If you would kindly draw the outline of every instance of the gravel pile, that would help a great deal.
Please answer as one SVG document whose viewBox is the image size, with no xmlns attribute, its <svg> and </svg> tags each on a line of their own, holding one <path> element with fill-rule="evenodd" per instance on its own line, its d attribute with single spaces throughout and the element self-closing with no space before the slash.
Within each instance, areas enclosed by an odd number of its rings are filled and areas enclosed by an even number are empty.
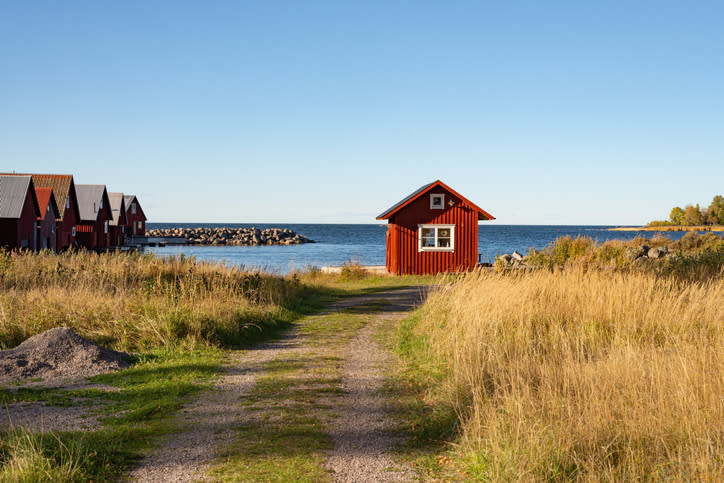
<svg viewBox="0 0 724 483">
<path fill-rule="evenodd" d="M 65 327 L 51 329 L 31 337 L 15 348 L 0 352 L 0 384 L 37 378 L 41 378 L 46 382 L 50 380 L 83 378 L 127 368 L 129 364 L 124 360 L 129 354 L 106 349 L 77 335 L 72 329 Z"/>
</svg>

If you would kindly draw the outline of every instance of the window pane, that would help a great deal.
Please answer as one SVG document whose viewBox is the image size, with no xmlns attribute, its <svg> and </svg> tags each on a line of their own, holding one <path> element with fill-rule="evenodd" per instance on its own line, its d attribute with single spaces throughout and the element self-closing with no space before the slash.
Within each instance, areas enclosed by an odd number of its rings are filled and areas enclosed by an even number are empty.
<svg viewBox="0 0 724 483">
<path fill-rule="evenodd" d="M 435 228 L 421 228 L 421 247 L 435 247 Z"/>
<path fill-rule="evenodd" d="M 451 248 L 451 229 L 446 227 L 444 228 L 438 228 L 437 247 L 442 248 Z"/>
</svg>

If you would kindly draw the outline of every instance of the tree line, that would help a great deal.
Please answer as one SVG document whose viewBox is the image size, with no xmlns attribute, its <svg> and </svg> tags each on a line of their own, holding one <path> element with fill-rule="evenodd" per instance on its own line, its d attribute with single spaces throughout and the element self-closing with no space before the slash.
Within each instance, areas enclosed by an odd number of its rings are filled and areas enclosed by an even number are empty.
<svg viewBox="0 0 724 483">
<path fill-rule="evenodd" d="M 648 224 L 651 226 L 663 226 L 667 225 L 688 226 L 711 225 L 724 225 L 724 197 L 721 195 L 715 195 L 709 207 L 701 208 L 699 204 L 693 205 L 687 205 L 683 208 L 677 206 L 672 209 L 669 216 L 669 220 L 661 221 L 653 221 Z"/>
</svg>

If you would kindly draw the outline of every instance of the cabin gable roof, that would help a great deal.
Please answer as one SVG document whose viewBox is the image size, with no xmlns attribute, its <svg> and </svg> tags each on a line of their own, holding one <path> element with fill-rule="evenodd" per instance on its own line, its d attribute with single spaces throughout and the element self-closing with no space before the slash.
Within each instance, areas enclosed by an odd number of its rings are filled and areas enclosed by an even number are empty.
<svg viewBox="0 0 724 483">
<path fill-rule="evenodd" d="M 39 214 L 38 202 L 33 182 L 31 176 L 8 176 L 0 175 L 0 218 L 20 219 L 22 212 L 29 191 L 33 201 L 35 214 L 37 218 Z"/>
<path fill-rule="evenodd" d="M 78 203 L 73 176 L 66 174 L 39 174 L 29 173 L 25 174 L 19 173 L 0 173 L 1 175 L 16 176 L 31 176 L 36 187 L 48 188 L 52 188 L 58 209 L 58 221 L 64 221 L 66 206 L 66 200 L 70 195 L 71 203 L 76 219 L 79 219 Z"/>
<path fill-rule="evenodd" d="M 101 209 L 106 211 L 108 219 L 111 219 L 110 201 L 109 201 L 105 185 L 93 185 L 77 184 L 76 191 L 81 222 L 94 222 L 98 219 L 98 215 Z M 103 202 L 103 208 L 99 208 Z"/>
<path fill-rule="evenodd" d="M 39 220 L 45 220 L 48 213 L 52 211 L 52 216 L 54 221 L 58 216 L 59 210 L 57 204 L 52 188 L 37 187 L 36 185 L 35 190 L 38 201 L 39 209 L 40 213 Z"/>
<path fill-rule="evenodd" d="M 125 197 L 123 193 L 115 193 L 111 192 L 113 193 L 108 193 L 112 215 L 112 217 L 109 224 L 113 226 L 124 225 L 126 224 L 126 210 L 124 201 Z"/>
<path fill-rule="evenodd" d="M 376 217 L 377 220 L 389 219 L 401 210 L 408 206 L 416 200 L 433 189 L 439 187 L 443 188 L 460 199 L 472 208 L 478 212 L 478 220 L 491 220 L 495 219 L 493 216 L 439 180 L 437 180 L 421 187 Z"/>
<path fill-rule="evenodd" d="M 147 218 L 136 196 L 134 195 L 124 195 L 124 199 L 126 211 L 126 215 L 131 214 L 130 212 L 132 203 L 136 202 L 136 209 L 137 211 L 135 215 L 139 215 L 140 213 L 141 218 L 146 222 Z"/>
</svg>

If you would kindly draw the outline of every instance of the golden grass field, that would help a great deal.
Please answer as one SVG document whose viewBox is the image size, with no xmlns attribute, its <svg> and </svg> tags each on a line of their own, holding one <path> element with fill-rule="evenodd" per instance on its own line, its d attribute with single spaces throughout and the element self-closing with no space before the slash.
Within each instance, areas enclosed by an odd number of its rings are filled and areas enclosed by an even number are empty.
<svg viewBox="0 0 724 483">
<path fill-rule="evenodd" d="M 69 326 L 85 337 L 119 350 L 140 350 L 176 344 L 208 343 L 226 345 L 241 343 L 284 318 L 284 309 L 302 300 L 304 288 L 296 278 L 259 273 L 243 272 L 223 266 L 181 257 L 166 259 L 151 256 L 81 252 L 58 255 L 48 252 L 35 254 L 0 251 L 0 349 L 11 347 L 31 336 L 53 327 Z"/>
<path fill-rule="evenodd" d="M 432 356 L 447 367 L 446 377 L 429 397 L 453 404 L 459 415 L 461 437 L 459 450 L 474 477 L 496 481 L 543 480 L 719 480 L 724 478 L 724 282 L 720 276 L 705 282 L 686 283 L 674 278 L 659 277 L 649 272 L 624 272 L 570 269 L 562 271 L 541 270 L 524 274 L 504 275 L 479 271 L 437 289 L 424 306 L 422 320 L 416 331 L 428 338 Z"/>
</svg>

